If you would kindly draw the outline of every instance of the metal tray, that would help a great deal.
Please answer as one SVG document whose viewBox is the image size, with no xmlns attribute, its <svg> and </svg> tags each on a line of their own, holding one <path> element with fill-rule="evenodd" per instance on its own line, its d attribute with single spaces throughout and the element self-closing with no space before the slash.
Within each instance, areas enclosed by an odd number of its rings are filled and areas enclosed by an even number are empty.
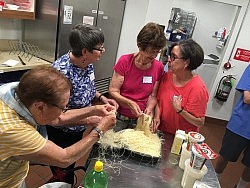
<svg viewBox="0 0 250 188">
<path fill-rule="evenodd" d="M 125 148 L 109 148 L 105 149 L 105 156 L 101 156 L 100 148 L 99 143 L 96 143 L 93 147 L 92 152 L 93 150 L 93 157 L 102 157 L 115 158 L 124 160 L 129 159 L 134 160 L 138 162 L 152 165 L 156 165 L 160 160 L 162 158 L 158 157 L 150 156 L 150 155 L 134 151 L 129 150 Z"/>
</svg>

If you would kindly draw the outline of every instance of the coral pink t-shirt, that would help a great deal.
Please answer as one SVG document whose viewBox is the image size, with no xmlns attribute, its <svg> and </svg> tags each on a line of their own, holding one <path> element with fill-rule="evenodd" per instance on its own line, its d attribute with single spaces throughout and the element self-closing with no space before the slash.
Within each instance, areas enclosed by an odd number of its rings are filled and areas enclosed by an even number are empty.
<svg viewBox="0 0 250 188">
<path fill-rule="evenodd" d="M 190 131 L 199 131 L 198 127 L 191 124 L 187 121 L 179 114 L 175 111 L 171 103 L 172 99 L 175 94 L 177 96 L 182 95 L 182 106 L 184 110 L 190 113 L 196 117 L 204 117 L 206 112 L 207 104 L 209 98 L 207 89 L 204 83 L 198 75 L 195 75 L 187 84 L 182 87 L 176 87 L 173 83 L 173 76 L 172 72 L 166 72 L 162 78 L 159 88 L 157 97 L 161 113 L 161 123 L 159 129 L 166 133 L 175 134 L 176 130 L 180 129 L 186 131 L 186 133 Z"/>
<path fill-rule="evenodd" d="M 118 61 L 114 67 L 114 71 L 124 77 L 124 81 L 123 84 L 120 89 L 120 94 L 125 97 L 135 102 L 139 105 L 141 110 L 144 111 L 146 107 L 148 98 L 151 93 L 156 82 L 156 81 L 160 81 L 160 79 L 164 72 L 164 68 L 163 64 L 159 61 L 155 59 L 152 63 L 152 65 L 149 69 L 145 70 L 142 70 L 136 67 L 134 61 L 134 54 L 127 54 L 121 56 Z M 123 106 L 120 106 L 118 110 L 119 113 L 125 116 L 130 118 L 134 118 L 134 116 L 129 109 Z"/>
</svg>

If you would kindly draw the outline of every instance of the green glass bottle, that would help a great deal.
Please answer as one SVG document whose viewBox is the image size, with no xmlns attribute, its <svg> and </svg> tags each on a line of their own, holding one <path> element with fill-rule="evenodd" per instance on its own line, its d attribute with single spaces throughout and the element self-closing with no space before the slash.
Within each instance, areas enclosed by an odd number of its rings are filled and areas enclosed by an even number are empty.
<svg viewBox="0 0 250 188">
<path fill-rule="evenodd" d="M 103 163 L 100 161 L 96 161 L 94 168 L 90 171 L 86 173 L 84 180 L 84 188 L 107 188 L 108 186 L 108 177 L 105 171 L 103 171 Z"/>
</svg>

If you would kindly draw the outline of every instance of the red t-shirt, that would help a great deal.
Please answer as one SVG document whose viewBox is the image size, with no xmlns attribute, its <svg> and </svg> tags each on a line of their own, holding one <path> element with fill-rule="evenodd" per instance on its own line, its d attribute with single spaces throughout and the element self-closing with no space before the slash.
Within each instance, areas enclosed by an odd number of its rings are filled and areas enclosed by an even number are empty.
<svg viewBox="0 0 250 188">
<path fill-rule="evenodd" d="M 172 72 L 166 72 L 162 78 L 159 88 L 157 96 L 161 114 L 161 123 L 159 129 L 166 133 L 176 134 L 175 133 L 177 129 L 183 130 L 187 132 L 192 131 L 199 131 L 198 127 L 191 124 L 187 121 L 179 114 L 175 111 L 171 103 L 172 99 L 175 94 L 177 96 L 182 95 L 182 106 L 186 111 L 190 113 L 196 117 L 204 117 L 206 112 L 207 104 L 209 98 L 207 89 L 204 83 L 198 75 L 195 75 L 187 84 L 182 87 L 176 87 L 173 83 L 173 76 Z"/>
<path fill-rule="evenodd" d="M 136 67 L 134 61 L 134 54 L 128 54 L 121 56 L 118 61 L 114 67 L 114 71 L 124 77 L 124 81 L 123 84 L 120 89 L 120 94 L 125 97 L 135 102 L 139 105 L 141 110 L 144 111 L 146 107 L 148 98 L 151 93 L 156 81 L 160 81 L 160 79 L 164 72 L 164 68 L 163 64 L 159 61 L 155 59 L 152 63 L 152 65 L 149 69 L 145 70 L 142 70 Z M 119 106 L 118 112 L 123 115 L 130 118 L 134 118 L 134 116 L 131 112 L 129 108 L 123 106 Z"/>
</svg>

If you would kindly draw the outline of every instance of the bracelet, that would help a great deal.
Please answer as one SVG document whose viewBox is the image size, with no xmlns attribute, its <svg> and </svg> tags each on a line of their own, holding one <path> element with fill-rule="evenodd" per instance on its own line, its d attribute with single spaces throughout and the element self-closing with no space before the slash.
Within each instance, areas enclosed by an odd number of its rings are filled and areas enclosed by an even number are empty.
<svg viewBox="0 0 250 188">
<path fill-rule="evenodd" d="M 101 102 L 101 98 L 103 95 L 104 94 L 100 94 L 99 98 L 98 96 L 98 101 Z"/>
<path fill-rule="evenodd" d="M 180 109 L 182 110 L 177 111 L 178 114 L 182 112 L 183 110 L 183 108 Z"/>
<path fill-rule="evenodd" d="M 102 130 L 101 130 L 97 127 L 96 127 L 92 130 L 94 130 L 98 133 L 98 137 L 101 138 L 102 138 L 104 134 Z"/>
</svg>

